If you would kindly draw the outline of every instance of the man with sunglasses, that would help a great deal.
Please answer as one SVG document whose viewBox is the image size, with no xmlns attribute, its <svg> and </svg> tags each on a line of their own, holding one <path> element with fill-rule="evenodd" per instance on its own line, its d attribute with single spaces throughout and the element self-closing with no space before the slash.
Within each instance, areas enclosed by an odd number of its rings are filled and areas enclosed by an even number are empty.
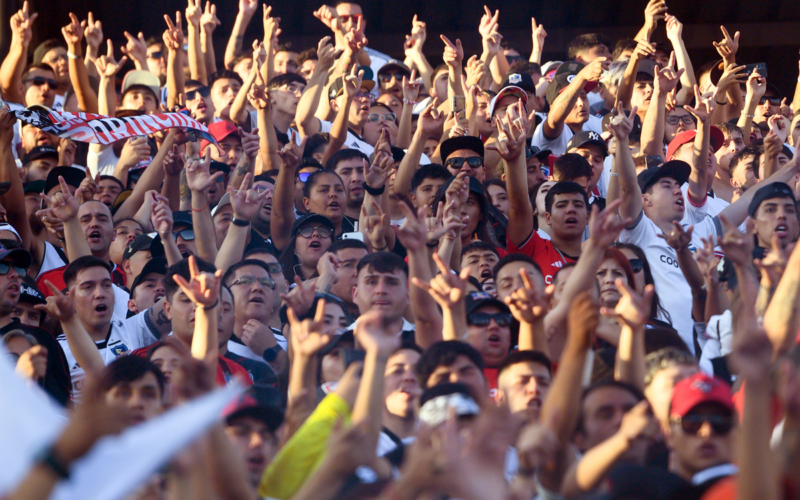
<svg viewBox="0 0 800 500">
<path fill-rule="evenodd" d="M 767 84 L 765 93 L 759 100 L 754 113 L 753 123 L 756 124 L 767 122 L 772 115 L 780 115 L 781 111 L 780 112 L 781 99 L 780 92 L 774 84 Z"/>
<path fill-rule="evenodd" d="M 298 104 L 307 84 L 307 80 L 293 72 L 287 72 L 272 78 L 267 85 L 272 103 L 272 122 L 275 129 L 278 142 L 281 147 L 289 143 L 291 131 L 298 132 L 290 126 L 295 119 Z M 251 129 L 257 127 L 257 115 L 255 111 L 250 111 Z"/>
<path fill-rule="evenodd" d="M 734 443 L 733 432 L 738 424 L 730 388 L 726 383 L 701 372 L 682 380 L 675 385 L 669 414 L 670 424 L 666 437 L 666 442 L 671 452 L 671 471 L 700 488 L 706 489 L 719 479 L 737 473 L 737 468 L 732 464 Z"/>
<path fill-rule="evenodd" d="M 485 365 L 484 372 L 490 388 L 490 397 L 494 397 L 497 390 L 498 369 L 508 356 L 511 351 L 511 325 L 513 317 L 507 305 L 499 300 L 483 292 L 475 292 L 468 295 L 465 299 L 465 306 L 467 325 L 465 340 L 482 354 Z"/>
<path fill-rule="evenodd" d="M 185 87 L 185 104 L 190 113 L 191 117 L 207 126 L 215 122 L 215 113 L 216 109 L 210 95 L 210 88 L 195 80 L 187 80 Z"/>
<path fill-rule="evenodd" d="M 484 163 L 484 147 L 483 142 L 479 138 L 472 136 L 460 136 L 448 139 L 441 143 L 440 150 L 440 154 L 444 165 L 452 175 L 456 175 L 461 172 L 465 172 L 468 176 L 476 178 L 482 184 L 486 178 L 486 169 Z"/>
<path fill-rule="evenodd" d="M 287 360 L 285 351 L 286 345 L 285 338 L 276 336 L 276 332 L 269 327 L 273 316 L 278 314 L 274 299 L 277 283 L 271 276 L 269 267 L 264 261 L 253 259 L 246 259 L 230 267 L 223 278 L 223 282 L 231 289 L 233 296 L 235 320 L 233 328 L 233 335 L 228 343 L 229 351 L 244 357 L 267 363 L 278 373 Z M 283 340 L 283 346 L 278 341 Z"/>
<path fill-rule="evenodd" d="M 403 99 L 402 85 L 403 77 L 409 79 L 411 75 L 411 71 L 409 67 L 398 60 L 392 59 L 378 70 L 377 76 L 379 84 L 379 95 L 390 94 L 395 96 L 399 99 Z"/>
<path fill-rule="evenodd" d="M 55 100 L 58 83 L 56 79 L 54 70 L 49 65 L 42 63 L 29 66 L 23 74 L 22 78 L 24 102 L 18 104 L 23 104 L 27 107 L 34 105 L 42 105 L 52 109 Z"/>
</svg>

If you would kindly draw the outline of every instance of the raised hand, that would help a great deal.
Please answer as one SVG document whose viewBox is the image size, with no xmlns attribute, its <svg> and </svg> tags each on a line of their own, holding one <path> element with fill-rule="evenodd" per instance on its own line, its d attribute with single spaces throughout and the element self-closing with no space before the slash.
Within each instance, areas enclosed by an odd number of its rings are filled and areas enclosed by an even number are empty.
<svg viewBox="0 0 800 500">
<path fill-rule="evenodd" d="M 735 85 L 745 84 L 748 76 L 745 71 L 746 70 L 745 66 L 734 63 L 727 63 L 725 67 L 724 71 L 717 84 L 718 92 L 723 92 Z"/>
<path fill-rule="evenodd" d="M 324 320 L 325 308 L 325 299 L 320 299 L 317 304 L 314 318 L 300 321 L 294 309 L 290 307 L 287 308 L 287 315 L 291 330 L 290 340 L 292 345 L 293 353 L 309 357 L 317 355 L 332 339 L 332 335 L 324 334 L 325 328 Z"/>
<path fill-rule="evenodd" d="M 443 57 L 444 62 L 450 67 L 460 67 L 463 61 L 464 53 L 460 39 L 457 39 L 455 44 L 443 35 L 440 35 L 441 40 L 445 43 L 445 47 Z"/>
<path fill-rule="evenodd" d="M 426 282 L 416 277 L 412 277 L 412 283 L 423 290 L 427 291 L 436 302 L 443 308 L 453 308 L 464 299 L 469 276 L 469 269 L 464 267 L 458 275 L 453 274 L 449 266 L 440 258 L 438 254 L 434 253 L 433 258 L 440 271 L 430 282 Z"/>
<path fill-rule="evenodd" d="M 407 203 L 400 201 L 400 207 L 406 219 L 403 224 L 395 229 L 395 234 L 403 246 L 411 252 L 417 252 L 425 249 L 425 243 L 427 242 L 425 220 L 428 210 L 428 206 L 422 206 L 416 213 Z"/>
<path fill-rule="evenodd" d="M 287 294 L 283 293 L 279 296 L 285 303 L 289 309 L 293 310 L 296 314 L 301 316 L 307 313 L 312 306 L 315 295 L 315 284 L 310 280 L 306 282 L 302 280 L 299 276 L 295 276 L 295 280 L 296 286 Z"/>
<path fill-rule="evenodd" d="M 665 17 L 667 10 L 667 6 L 665 0 L 650 0 L 647 5 L 644 12 L 645 18 L 645 25 L 653 29 L 657 26 L 657 22 Z"/>
<path fill-rule="evenodd" d="M 544 45 L 547 34 L 542 24 L 537 24 L 536 20 L 532 16 L 531 21 L 533 44 L 535 46 L 541 47 Z"/>
<path fill-rule="evenodd" d="M 80 44 L 82 40 L 86 24 L 86 20 L 82 23 L 79 21 L 76 15 L 70 12 L 69 16 L 71 22 L 66 26 L 61 29 L 62 34 L 68 46 L 76 46 Z"/>
<path fill-rule="evenodd" d="M 383 151 L 379 151 L 375 156 L 371 165 L 367 164 L 366 160 L 364 160 L 365 174 L 365 181 L 368 186 L 372 188 L 379 189 L 384 186 L 391 175 L 394 162 L 392 157 Z"/>
<path fill-rule="evenodd" d="M 210 173 L 210 164 L 211 162 L 210 149 L 206 149 L 205 157 L 202 161 L 195 159 L 183 159 L 186 163 L 186 179 L 188 187 L 194 192 L 204 192 L 213 185 L 218 179 L 225 174 L 222 172 Z"/>
<path fill-rule="evenodd" d="M 81 24 L 84 28 L 83 35 L 88 45 L 96 54 L 99 49 L 104 37 L 102 29 L 102 24 L 100 20 L 95 20 L 92 12 L 88 12 L 88 21 L 82 22 Z"/>
<path fill-rule="evenodd" d="M 186 296 L 196 305 L 202 308 L 214 307 L 218 302 L 222 275 L 222 271 L 218 270 L 214 273 L 200 272 L 196 260 L 194 256 L 189 256 L 190 280 L 188 282 L 180 275 L 174 273 L 173 278 L 178 284 Z"/>
<path fill-rule="evenodd" d="M 263 7 L 263 23 L 265 36 L 264 39 L 264 44 L 269 43 L 276 39 L 281 34 L 281 30 L 279 27 L 281 18 L 271 16 L 272 7 L 265 4 Z"/>
<path fill-rule="evenodd" d="M 201 0 L 188 0 L 188 4 L 185 12 L 186 21 L 196 28 L 199 28 L 203 12 L 202 9 Z"/>
<path fill-rule="evenodd" d="M 531 324 L 540 319 L 543 319 L 549 309 L 550 295 L 546 292 L 540 293 L 527 270 L 525 269 L 520 269 L 520 273 L 524 287 L 516 290 L 509 296 L 505 298 L 504 302 L 508 305 L 514 318 L 521 323 L 523 322 Z"/>
<path fill-rule="evenodd" d="M 712 92 L 710 96 L 700 96 L 699 92 L 699 88 L 696 84 L 694 88 L 696 108 L 688 105 L 684 105 L 684 109 L 696 117 L 699 123 L 706 123 L 713 113 L 715 107 L 716 89 Z"/>
<path fill-rule="evenodd" d="M 659 432 L 658 424 L 654 418 L 647 400 L 642 400 L 634 406 L 627 412 L 623 416 L 618 433 L 626 439 L 629 443 L 638 439 L 654 439 Z"/>
<path fill-rule="evenodd" d="M 41 192 L 40 197 L 46 201 L 52 214 L 64 223 L 76 217 L 80 207 L 80 198 L 83 190 L 80 186 L 73 195 L 70 191 L 68 186 L 62 176 L 59 176 L 59 183 L 62 191 L 57 193 L 50 197 Z M 44 211 L 38 211 L 37 215 L 44 213 Z"/>
<path fill-rule="evenodd" d="M 786 142 L 787 136 L 786 121 L 785 123 L 784 118 L 781 114 L 777 114 L 772 116 L 768 119 L 768 123 L 771 132 L 776 136 L 778 140 L 780 145 Z"/>
<path fill-rule="evenodd" d="M 175 52 L 183 50 L 184 38 L 180 11 L 176 12 L 176 13 L 176 20 L 174 24 L 170 17 L 165 14 L 164 18 L 169 28 L 164 33 L 162 39 L 169 50 Z"/>
<path fill-rule="evenodd" d="M 406 56 L 409 56 L 411 52 L 415 52 L 422 53 L 422 48 L 426 40 L 426 23 L 418 20 L 417 16 L 415 13 L 412 23 L 411 35 L 406 35 L 404 45 L 404 52 Z"/>
<path fill-rule="evenodd" d="M 87 168 L 85 172 L 87 173 L 79 186 L 82 188 L 80 202 L 82 204 L 88 201 L 93 200 L 97 190 L 100 179 L 100 172 L 93 178 L 89 169 Z"/>
<path fill-rule="evenodd" d="M 488 38 L 497 31 L 499 15 L 499 10 L 496 10 L 494 14 L 492 14 L 488 7 L 484 5 L 484 14 L 481 19 L 478 30 L 482 37 L 484 39 Z"/>
<path fill-rule="evenodd" d="M 277 153 L 283 162 L 284 166 L 293 168 L 296 167 L 302 157 L 302 153 L 307 137 L 304 137 L 299 147 L 296 141 L 297 133 L 292 129 L 289 142 L 283 148 L 278 150 Z"/>
<path fill-rule="evenodd" d="M 595 329 L 599 323 L 600 309 L 597 299 L 593 297 L 594 290 L 586 290 L 576 295 L 572 302 L 567 320 L 568 336 L 568 349 L 572 343 L 574 348 L 583 351 L 588 350 L 591 346 Z"/>
<path fill-rule="evenodd" d="M 679 81 L 685 70 L 682 68 L 677 71 L 673 70 L 675 63 L 675 53 L 671 51 L 669 62 L 665 68 L 656 71 L 656 78 L 654 84 L 654 93 L 668 93 L 675 89 Z"/>
<path fill-rule="evenodd" d="M 354 53 L 359 51 L 366 47 L 368 40 L 364 33 L 363 17 L 360 17 L 357 22 L 356 27 L 350 30 L 344 37 L 346 43 L 349 50 Z"/>
<path fill-rule="evenodd" d="M 59 165 L 73 165 L 75 162 L 75 157 L 77 150 L 77 143 L 69 139 L 63 138 L 59 141 L 57 148 L 59 155 Z"/>
<path fill-rule="evenodd" d="M 502 120 L 496 120 L 496 124 L 498 132 L 497 141 L 488 149 L 495 149 L 501 157 L 508 162 L 515 160 L 523 154 L 527 143 L 527 132 L 529 125 L 529 117 L 523 107 L 521 99 L 515 104 L 507 108 L 507 112 L 505 116 Z"/>
<path fill-rule="evenodd" d="M 620 323 L 624 323 L 634 331 L 637 331 L 645 326 L 650 319 L 652 298 L 654 294 L 654 285 L 647 285 L 644 289 L 644 294 L 640 295 L 620 278 L 614 281 L 621 296 L 616 307 L 612 310 L 603 306 L 600 311 L 602 315 L 617 318 Z"/>
<path fill-rule="evenodd" d="M 679 222 L 673 221 L 673 227 L 668 234 L 658 234 L 657 237 L 664 239 L 669 246 L 677 251 L 687 248 L 691 242 L 691 237 L 693 230 L 693 226 L 689 226 L 685 231 Z"/>
<path fill-rule="evenodd" d="M 388 214 L 384 214 L 379 204 L 372 200 L 373 213 L 369 215 L 366 204 L 362 204 L 361 211 L 361 216 L 364 221 L 364 228 L 366 232 L 373 249 L 377 249 L 386 250 L 387 244 L 385 239 L 389 221 Z"/>
<path fill-rule="evenodd" d="M 357 342 L 366 350 L 368 354 L 373 353 L 384 359 L 388 358 L 400 345 L 400 336 L 386 330 L 386 319 L 381 311 L 370 310 L 365 313 L 360 315 L 356 324 L 354 335 Z"/>
<path fill-rule="evenodd" d="M 402 82 L 402 86 L 403 96 L 405 100 L 416 101 L 419 94 L 420 88 L 422 84 L 417 78 L 416 70 L 414 69 L 409 77 L 403 76 Z"/>
<path fill-rule="evenodd" d="M 645 41 L 639 40 L 631 56 L 631 59 L 641 61 L 648 58 L 652 57 L 655 53 L 655 44 Z"/>
<path fill-rule="evenodd" d="M 117 74 L 128 59 L 128 57 L 124 56 L 117 62 L 114 56 L 114 50 L 112 41 L 109 39 L 107 42 L 107 55 L 98 57 L 95 62 L 96 66 L 101 77 L 108 79 L 112 78 Z"/>
<path fill-rule="evenodd" d="M 252 174 L 248 172 L 243 179 L 239 190 L 234 190 L 232 186 L 228 186 L 228 191 L 235 218 L 238 220 L 251 220 L 259 210 L 261 201 L 267 196 L 268 192 L 264 191 L 260 193 L 255 190 L 246 188 L 250 185 Z"/>
<path fill-rule="evenodd" d="M 665 17 L 667 38 L 672 42 L 680 41 L 682 37 L 682 32 L 683 24 L 674 16 L 666 13 Z"/>
<path fill-rule="evenodd" d="M 341 24 L 336 10 L 332 7 L 327 5 L 324 5 L 317 10 L 313 12 L 314 16 L 335 32 L 341 31 Z"/>
<path fill-rule="evenodd" d="M 725 254 L 726 259 L 730 259 L 734 263 L 745 267 L 749 267 L 752 261 L 753 242 L 752 237 L 739 231 L 738 227 L 729 222 L 724 215 L 720 215 L 719 218 L 723 225 L 725 232 L 723 236 L 718 243 Z"/>
<path fill-rule="evenodd" d="M 22 353 L 17 360 L 15 372 L 20 376 L 29 380 L 37 381 L 45 377 L 47 370 L 47 360 L 48 350 L 42 345 L 34 345 Z"/>
<path fill-rule="evenodd" d="M 275 346 L 277 342 L 271 329 L 266 325 L 255 319 L 251 319 L 243 326 L 242 331 L 241 339 L 248 348 L 255 353 L 261 355 L 268 348 Z"/>
<path fill-rule="evenodd" d="M 593 205 L 590 215 L 589 221 L 590 243 L 592 247 L 605 249 L 613 243 L 617 238 L 622 230 L 632 222 L 630 218 L 623 220 L 619 217 L 617 213 L 621 200 L 617 200 L 607 205 L 604 210 L 599 211 Z"/>
<path fill-rule="evenodd" d="M 142 32 L 138 33 L 137 37 L 132 36 L 129 32 L 125 31 L 124 34 L 127 40 L 126 45 L 122 45 L 120 49 L 123 54 L 134 60 L 139 62 L 144 65 L 146 62 L 147 55 L 146 50 L 147 47 L 145 39 Z"/>
<path fill-rule="evenodd" d="M 438 97 L 435 97 L 432 101 L 419 116 L 417 124 L 418 129 L 428 136 L 439 133 L 441 132 L 445 119 L 445 114 L 437 109 L 437 105 L 439 104 Z"/>
<path fill-rule="evenodd" d="M 337 53 L 336 49 L 333 44 L 330 43 L 331 39 L 330 35 L 322 38 L 318 44 L 317 53 L 318 60 L 315 68 L 315 72 L 326 72 L 331 68 L 332 68 L 335 62 Z"/>
<path fill-rule="evenodd" d="M 238 5 L 239 11 L 245 18 L 250 19 L 254 16 L 258 8 L 259 3 L 258 0 L 239 0 Z"/>
<path fill-rule="evenodd" d="M 715 255 L 714 248 L 714 244 L 710 241 L 702 237 L 703 246 L 699 247 L 695 253 L 695 257 L 700 271 L 706 281 L 716 282 L 718 279 L 718 273 L 717 269 L 720 259 Z"/>
<path fill-rule="evenodd" d="M 469 194 L 469 181 L 466 177 L 466 172 L 460 172 L 455 179 L 446 190 L 446 199 L 452 210 L 460 211 L 461 206 L 467 202 Z"/>
<path fill-rule="evenodd" d="M 747 97 L 757 104 L 764 95 L 766 91 L 767 83 L 767 78 L 759 75 L 757 69 L 754 69 L 748 79 L 746 86 Z"/>
<path fill-rule="evenodd" d="M 735 62 L 735 56 L 739 47 L 740 32 L 736 31 L 732 38 L 724 26 L 720 26 L 723 36 L 723 40 L 720 42 L 713 42 L 713 44 L 719 54 L 725 62 L 727 64 Z"/>
<path fill-rule="evenodd" d="M 27 0 L 23 2 L 23 7 L 12 16 L 10 20 L 10 24 L 13 38 L 19 41 L 22 45 L 26 46 L 30 43 L 32 36 L 32 24 L 38 16 L 38 13 L 31 13 L 28 1 Z"/>
<path fill-rule="evenodd" d="M 332 252 L 326 252 L 320 258 L 316 267 L 320 278 L 324 275 L 333 277 L 333 283 L 338 282 L 338 270 L 340 265 L 340 261 Z"/>
<path fill-rule="evenodd" d="M 483 80 L 487 72 L 487 68 L 483 60 L 479 59 L 476 54 L 468 59 L 465 70 L 467 75 L 464 83 L 466 88 L 470 88 L 479 85 Z M 469 113 L 467 113 L 468 117 Z"/>
<path fill-rule="evenodd" d="M 777 285 L 784 273 L 788 260 L 786 253 L 786 249 L 782 247 L 778 234 L 773 234 L 771 245 L 771 249 L 763 259 L 755 259 L 754 264 L 759 269 L 761 276 L 761 282 L 767 289 L 771 289 Z"/>
<path fill-rule="evenodd" d="M 599 81 L 604 71 L 608 70 L 610 62 L 607 57 L 598 57 L 588 64 L 577 74 L 588 81 Z"/>
<path fill-rule="evenodd" d="M 218 18 L 216 12 L 216 6 L 210 3 L 210 0 L 206 0 L 205 8 L 200 20 L 200 24 L 203 30 L 208 34 L 212 34 L 216 27 L 221 25 L 221 22 Z"/>
<path fill-rule="evenodd" d="M 344 77 L 344 93 L 348 100 L 352 100 L 360 90 L 364 73 L 363 70 L 358 71 L 357 65 L 354 64 L 351 70 L 351 72 Z"/>
<path fill-rule="evenodd" d="M 74 305 L 70 297 L 64 294 L 54 285 L 45 278 L 44 282 L 52 294 L 46 298 L 46 304 L 38 304 L 34 306 L 35 309 L 47 314 L 62 323 L 67 323 L 74 317 L 75 313 Z"/>
<path fill-rule="evenodd" d="M 256 80 L 251 87 L 247 97 L 251 105 L 258 110 L 270 111 L 271 107 L 271 100 L 267 86 L 263 79 L 259 70 L 257 73 Z"/>
</svg>

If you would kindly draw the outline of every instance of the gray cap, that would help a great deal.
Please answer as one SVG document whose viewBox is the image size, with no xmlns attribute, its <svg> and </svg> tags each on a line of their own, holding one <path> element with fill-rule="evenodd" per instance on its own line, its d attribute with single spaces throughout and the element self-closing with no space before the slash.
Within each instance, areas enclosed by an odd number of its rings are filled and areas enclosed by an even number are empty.
<svg viewBox="0 0 800 500">
<path fill-rule="evenodd" d="M 229 205 L 231 204 L 230 197 L 230 193 L 226 192 L 222 197 L 219 202 L 214 208 L 211 212 L 212 217 L 214 217 L 224 206 Z"/>
</svg>

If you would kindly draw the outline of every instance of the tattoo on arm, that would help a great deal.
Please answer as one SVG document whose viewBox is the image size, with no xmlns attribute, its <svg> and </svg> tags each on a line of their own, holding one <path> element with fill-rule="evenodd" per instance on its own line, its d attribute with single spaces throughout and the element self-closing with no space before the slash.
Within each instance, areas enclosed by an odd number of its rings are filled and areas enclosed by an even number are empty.
<svg viewBox="0 0 800 500">
<path fill-rule="evenodd" d="M 237 175 L 243 176 L 247 174 L 249 172 L 249 168 L 250 166 L 249 162 L 247 162 L 237 167 Z"/>
</svg>

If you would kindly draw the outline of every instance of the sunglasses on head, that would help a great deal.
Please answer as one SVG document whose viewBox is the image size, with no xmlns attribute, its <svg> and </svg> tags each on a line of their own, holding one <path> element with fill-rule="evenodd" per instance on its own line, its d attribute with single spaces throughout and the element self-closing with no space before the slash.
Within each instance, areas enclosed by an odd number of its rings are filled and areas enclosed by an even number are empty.
<svg viewBox="0 0 800 500">
<path fill-rule="evenodd" d="M 312 173 L 313 172 L 300 172 L 302 173 L 298 173 L 297 176 L 300 181 L 304 183 L 306 183 L 309 177 Z"/>
<path fill-rule="evenodd" d="M 479 326 L 488 326 L 493 318 L 499 327 L 506 327 L 511 325 L 513 319 L 511 313 L 496 313 L 492 314 L 479 312 L 470 314 L 467 317 L 468 324 Z"/>
<path fill-rule="evenodd" d="M 637 273 L 643 270 L 644 263 L 642 259 L 635 258 L 633 259 L 629 259 L 629 263 L 631 266 L 633 273 Z"/>
<path fill-rule="evenodd" d="M 24 277 L 27 273 L 27 269 L 17 266 L 15 266 L 0 262 L 0 275 L 7 275 L 13 267 L 19 277 Z"/>
<path fill-rule="evenodd" d="M 761 97 L 759 103 L 759 104 L 763 104 L 767 101 L 769 101 L 770 105 L 779 106 L 781 102 L 780 98 Z"/>
<path fill-rule="evenodd" d="M 185 229 L 183 230 L 172 233 L 176 243 L 179 235 L 183 240 L 187 241 L 191 241 L 195 239 L 195 235 L 193 229 Z"/>
<path fill-rule="evenodd" d="M 190 91 L 186 91 L 186 97 L 187 101 L 191 101 L 195 99 L 198 93 L 203 98 L 210 96 L 210 87 L 202 86 Z"/>
<path fill-rule="evenodd" d="M 394 113 L 386 113 L 384 114 L 372 113 L 368 115 L 368 119 L 370 123 L 375 123 L 383 121 L 386 122 L 392 122 L 396 121 L 397 115 Z"/>
<path fill-rule="evenodd" d="M 402 78 L 407 74 L 403 72 L 387 72 L 379 74 L 379 81 L 386 83 L 390 82 L 393 78 L 397 81 L 402 81 Z"/>
<path fill-rule="evenodd" d="M 329 238 L 332 233 L 331 229 L 325 226 L 313 226 L 309 225 L 303 227 L 299 230 L 297 234 L 305 238 L 311 238 L 315 230 L 321 238 Z"/>
<path fill-rule="evenodd" d="M 483 159 L 479 157 L 471 157 L 467 158 L 450 158 L 446 161 L 445 166 L 449 168 L 461 169 L 465 162 L 473 169 L 477 169 L 483 165 Z"/>
<path fill-rule="evenodd" d="M 684 433 L 691 435 L 696 435 L 700 430 L 705 422 L 709 423 L 714 434 L 722 436 L 727 435 L 731 430 L 733 426 L 733 417 L 729 416 L 713 414 L 694 414 L 683 417 L 674 417 L 673 421 L 681 426 Z"/>
<path fill-rule="evenodd" d="M 242 276 L 233 282 L 230 286 L 241 285 L 250 285 L 258 281 L 262 286 L 266 288 L 270 288 L 274 290 L 276 286 L 276 282 L 270 278 L 258 278 L 251 276 Z"/>
<path fill-rule="evenodd" d="M 24 80 L 24 83 L 31 83 L 35 86 L 42 86 L 46 84 L 48 85 L 50 89 L 55 89 L 59 86 L 56 80 L 43 77 L 39 77 L 35 77 Z"/>
<path fill-rule="evenodd" d="M 162 57 L 162 51 L 154 51 L 148 54 L 147 53 L 147 58 L 152 59 L 161 59 Z"/>
<path fill-rule="evenodd" d="M 678 125 L 682 120 L 685 125 L 691 125 L 694 121 L 692 116 L 688 115 L 681 116 L 677 116 L 673 115 L 674 116 L 668 116 L 666 120 L 668 124 L 673 126 Z"/>
<path fill-rule="evenodd" d="M 352 19 L 353 23 L 357 23 L 359 19 L 363 17 L 363 15 L 361 14 L 355 14 L 351 15 L 340 15 L 339 18 L 344 24 L 348 23 Z"/>
</svg>

